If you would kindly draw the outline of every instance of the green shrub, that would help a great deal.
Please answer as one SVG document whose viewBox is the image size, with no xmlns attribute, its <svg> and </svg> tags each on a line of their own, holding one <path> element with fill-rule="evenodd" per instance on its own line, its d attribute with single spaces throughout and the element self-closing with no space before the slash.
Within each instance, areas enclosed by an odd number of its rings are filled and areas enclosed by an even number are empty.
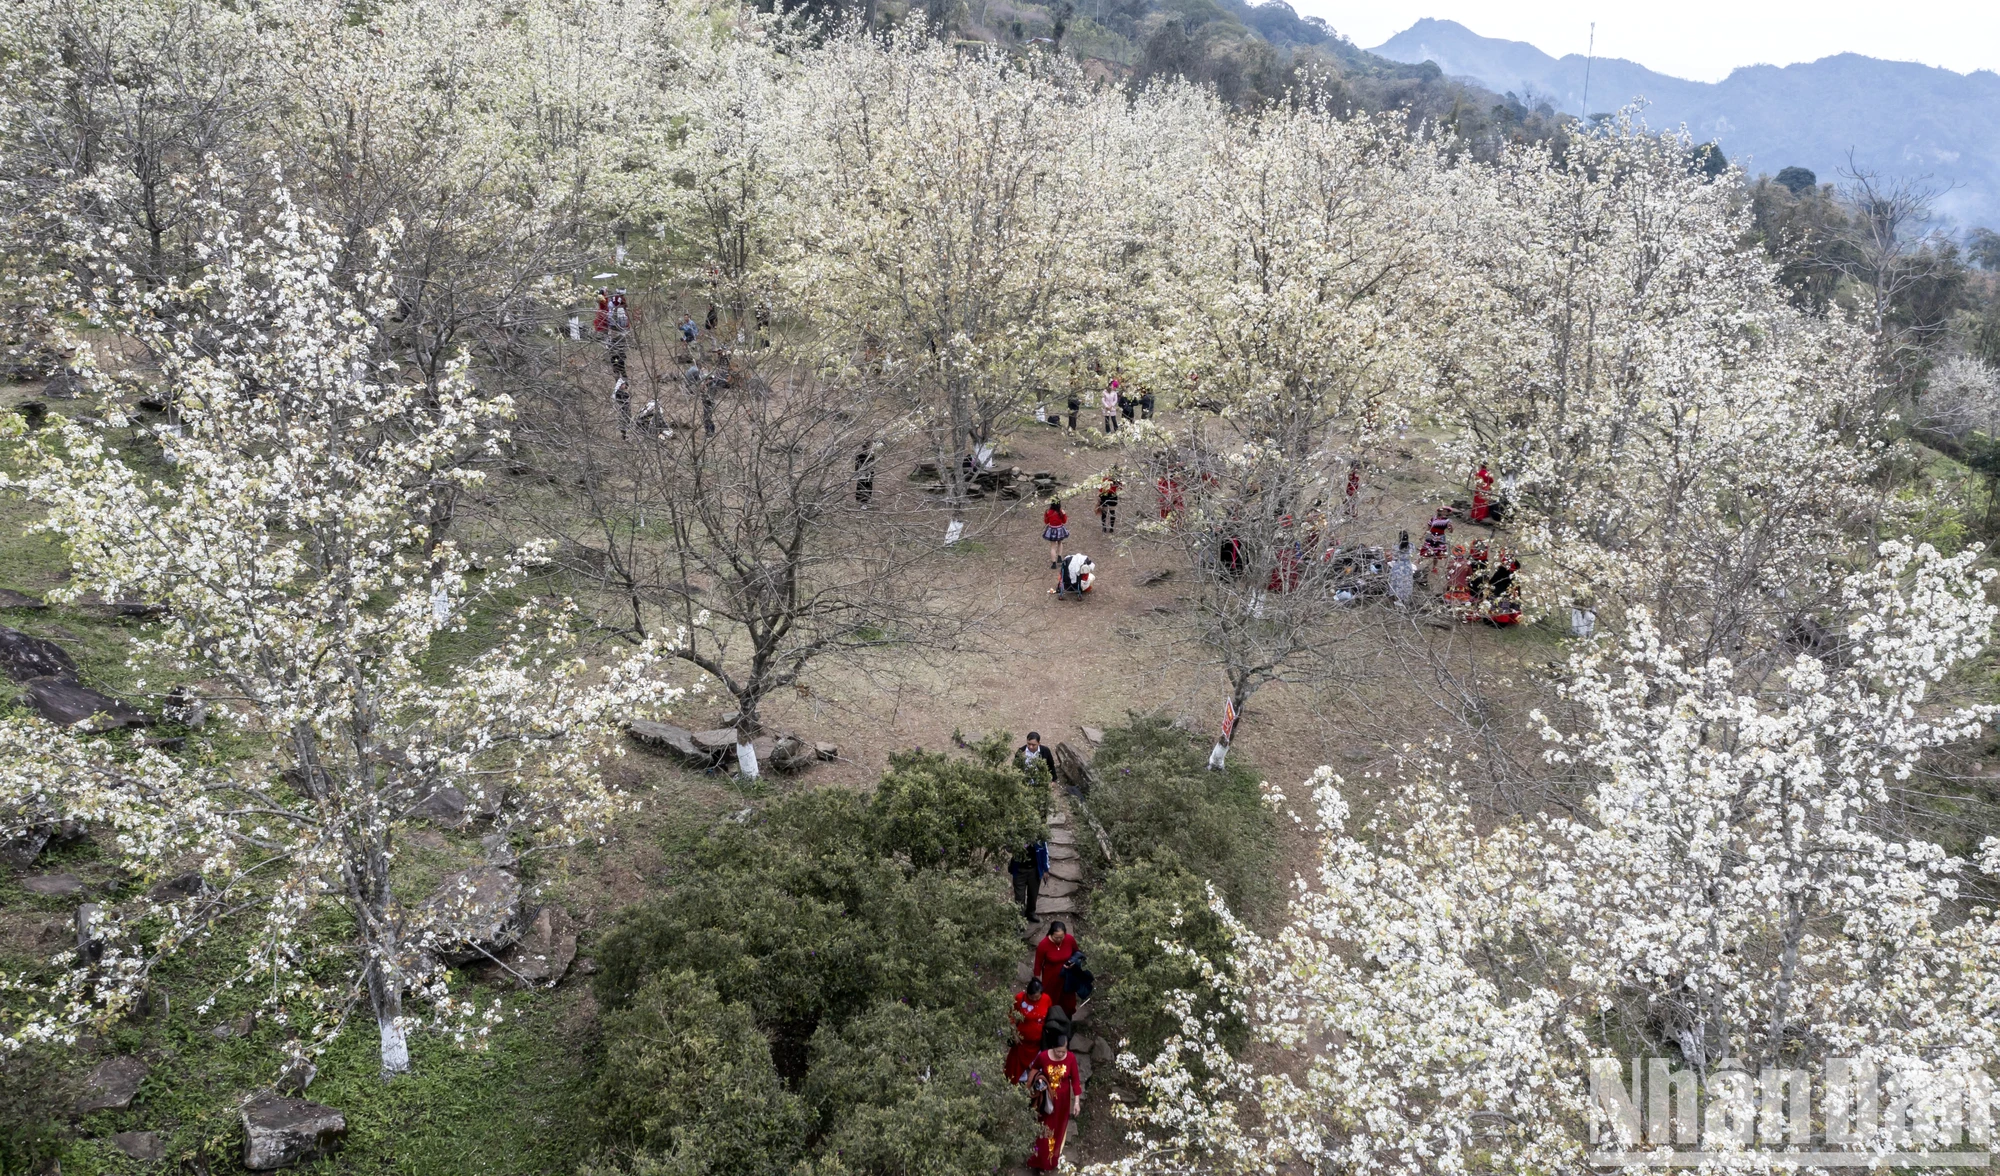
<svg viewBox="0 0 2000 1176">
<path fill-rule="evenodd" d="M 605 1019 L 606 1058 L 598 1086 L 598 1112 L 606 1140 L 619 1149 L 633 1149 L 641 1157 L 634 1169 L 652 1176 L 777 1176 L 788 1171 L 804 1153 L 810 1118 L 804 1100 L 787 1090 L 773 1066 L 769 1045 L 744 1005 L 722 1000 L 710 980 L 683 972 L 659 974 L 641 988 L 626 1007 Z"/>
<path fill-rule="evenodd" d="M 1092 766 L 1098 781 L 1088 802 L 1121 860 L 1131 861 L 1169 851 L 1177 864 L 1199 878 L 1212 881 L 1236 913 L 1261 914 L 1275 898 L 1275 820 L 1260 794 L 1258 775 L 1237 762 L 1221 773 L 1206 768 L 1206 750 L 1191 743 L 1186 733 L 1161 720 L 1134 716 L 1123 726 L 1108 731 Z M 1101 913 L 1092 923 L 1104 924 Z"/>
<path fill-rule="evenodd" d="M 1009 762 L 1003 736 L 980 746 L 981 759 L 969 760 L 921 750 L 892 754 L 889 769 L 878 785 L 869 809 L 878 845 L 886 853 L 901 853 L 916 865 L 969 866 L 981 852 L 1005 857 L 1041 834 L 1046 816 L 1047 789 L 1033 787 Z"/>
<path fill-rule="evenodd" d="M 1162 848 L 1152 855 L 1110 870 L 1093 898 L 1094 969 L 1108 980 L 1094 1001 L 1098 1014 L 1117 1024 L 1141 1058 L 1155 1057 L 1165 1039 L 1181 1027 L 1166 1011 L 1168 993 L 1179 990 L 1196 994 L 1194 1009 L 1202 1014 L 1227 1012 L 1224 1002 L 1193 961 L 1165 949 L 1163 941 L 1188 950 L 1233 976 L 1232 943 L 1220 918 L 1209 908 L 1205 883 L 1179 864 L 1171 850 Z M 1234 1050 L 1246 1042 L 1247 1028 L 1241 1017 L 1229 1011 L 1222 1028 L 1223 1042 Z"/>
<path fill-rule="evenodd" d="M 898 755 L 873 801 L 834 789 L 775 801 L 749 822 L 726 824 L 690 847 L 670 891 L 626 910 L 598 948 L 597 996 L 606 1009 L 605 1141 L 636 1176 L 778 1171 L 794 1105 L 770 1091 L 797 1091 L 805 1124 L 792 1151 L 800 1172 L 986 1176 L 1025 1154 L 1034 1133 L 1023 1101 L 1003 1080 L 1006 986 L 1020 953 L 1018 912 L 990 867 L 972 865 L 977 856 L 1031 836 L 1042 820 L 1020 778 L 991 747 L 975 762 L 918 753 Z M 736 1092 L 730 1101 L 694 1104 L 679 1118 L 665 1104 L 687 1101 L 690 1082 Z M 678 1010 L 725 1022 L 697 1034 Z"/>
<path fill-rule="evenodd" d="M 813 1040 L 811 1070 L 804 1092 L 822 1138 L 817 1151 L 852 1172 L 888 1176 L 916 1173 L 980 1176 L 1012 1167 L 1029 1150 L 1037 1130 L 1026 1100 L 1006 1083 L 992 1026 L 983 1033 L 936 1011 L 884 1003 L 838 1029 L 823 1027 Z"/>
<path fill-rule="evenodd" d="M 695 850 L 692 866 L 665 894 L 627 910 L 599 949 L 598 999 L 608 1008 L 622 1007 L 651 974 L 690 969 L 713 979 L 719 991 L 749 1006 L 761 1027 L 800 1050 L 823 1020 L 844 1021 L 879 1000 L 902 1000 L 918 1006 L 974 1010 L 992 1006 L 991 981 L 1007 975 L 1018 952 L 1018 914 L 990 876 L 966 870 L 915 869 L 875 853 L 869 842 L 865 812 L 851 793 L 809 793 L 771 805 L 770 817 L 756 826 L 728 826 Z"/>
</svg>

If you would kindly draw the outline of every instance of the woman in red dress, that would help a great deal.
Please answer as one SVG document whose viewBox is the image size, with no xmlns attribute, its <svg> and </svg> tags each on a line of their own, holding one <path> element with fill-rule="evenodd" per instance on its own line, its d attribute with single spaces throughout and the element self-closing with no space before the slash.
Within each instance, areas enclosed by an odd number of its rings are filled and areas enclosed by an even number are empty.
<svg viewBox="0 0 2000 1176">
<path fill-rule="evenodd" d="M 1074 996 L 1064 992 L 1062 980 L 1063 965 L 1076 953 L 1076 938 L 1068 934 L 1064 923 L 1058 921 L 1051 924 L 1049 933 L 1036 945 L 1034 961 L 1034 971 L 1042 986 L 1044 992 L 1049 994 L 1055 1003 L 1071 1014 L 1075 1013 L 1076 1001 Z"/>
<path fill-rule="evenodd" d="M 1042 1125 L 1043 1134 L 1036 1142 L 1028 1161 L 1029 1168 L 1052 1172 L 1059 1166 L 1070 1119 L 1081 1110 L 1082 1084 L 1075 1057 L 1068 1050 L 1066 1040 L 1039 1053 L 1033 1063 L 1030 1087 L 1035 1112 Z"/>
<path fill-rule="evenodd" d="M 1486 463 L 1482 461 L 1473 475 L 1473 493 L 1471 509 L 1468 516 L 1470 521 L 1482 523 L 1487 522 L 1489 518 L 1492 491 L 1495 480 Z"/>
<path fill-rule="evenodd" d="M 1009 1083 L 1019 1083 L 1025 1079 L 1041 1049 L 1041 1040 L 1046 1019 L 1051 1009 L 1051 1000 L 1039 979 L 1031 978 L 1025 990 L 1016 994 L 1010 1017 L 1016 1026 L 1017 1040 L 1010 1050 L 1005 1063 L 1005 1073 Z"/>
</svg>

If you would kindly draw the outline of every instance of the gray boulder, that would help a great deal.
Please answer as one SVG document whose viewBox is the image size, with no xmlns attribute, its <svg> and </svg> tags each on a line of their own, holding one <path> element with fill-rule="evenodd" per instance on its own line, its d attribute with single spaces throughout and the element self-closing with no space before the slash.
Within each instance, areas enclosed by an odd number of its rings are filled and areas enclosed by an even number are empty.
<svg viewBox="0 0 2000 1176">
<path fill-rule="evenodd" d="M 691 731 L 674 725 L 646 720 L 631 720 L 626 725 L 627 732 L 636 741 L 645 746 L 667 752 L 691 764 L 706 766 L 715 762 L 716 754 L 698 747 Z"/>
<path fill-rule="evenodd" d="M 141 1058 L 128 1055 L 107 1059 L 96 1066 L 87 1078 L 85 1090 L 76 1107 L 78 1115 L 108 1110 L 122 1111 L 130 1108 L 150 1068 Z"/>
<path fill-rule="evenodd" d="M 241 1117 L 245 1133 L 243 1166 L 253 1171 L 267 1171 L 298 1164 L 325 1154 L 338 1144 L 348 1130 L 344 1116 L 339 1110 L 303 1100 L 266 1095 L 254 1099 L 244 1107 Z"/>
<path fill-rule="evenodd" d="M 73 659 L 55 642 L 25 634 L 10 627 L 0 626 L 0 666 L 14 682 L 23 683 L 46 677 L 75 681 L 78 667 Z"/>
<path fill-rule="evenodd" d="M 20 879 L 22 887 L 32 893 L 46 897 L 62 897 L 80 894 L 85 889 L 83 881 L 70 873 L 28 875 Z"/>
<path fill-rule="evenodd" d="M 45 610 L 49 607 L 46 602 L 36 597 L 12 589 L 0 588 L 0 609 L 11 610 Z"/>
<path fill-rule="evenodd" d="M 716 760 L 720 760 L 725 755 L 733 755 L 737 740 L 737 732 L 734 727 L 705 730 L 692 733 L 692 741 L 697 749 Z"/>
<path fill-rule="evenodd" d="M 516 977 L 528 986 L 554 986 L 567 973 L 576 956 L 578 939 L 576 925 L 564 912 L 551 906 L 543 906 L 521 937 L 501 958 Z"/>
<path fill-rule="evenodd" d="M 130 1158 L 145 1163 L 157 1163 L 166 1157 L 166 1144 L 156 1131 L 127 1131 L 114 1134 L 111 1138 L 113 1145 Z"/>
<path fill-rule="evenodd" d="M 40 825 L 28 828 L 15 837 L 0 844 L 0 863 L 18 869 L 24 869 L 33 864 L 48 843 L 53 833 L 53 826 Z"/>
<path fill-rule="evenodd" d="M 813 746 L 792 735 L 786 734 L 776 738 L 769 760 L 775 770 L 788 773 L 802 770 L 817 762 L 817 756 Z"/>
<path fill-rule="evenodd" d="M 437 788 L 415 803 L 408 812 L 410 818 L 428 820 L 442 827 L 456 828 L 467 824 L 471 818 L 468 798 L 458 789 L 448 784 Z"/>
<path fill-rule="evenodd" d="M 420 906 L 433 937 L 430 949 L 447 963 L 462 964 L 495 955 L 518 940 L 524 929 L 521 882 L 510 873 L 488 864 L 466 869 L 446 879 Z"/>
<path fill-rule="evenodd" d="M 101 732 L 126 727 L 145 727 L 151 720 L 135 708 L 72 681 L 45 676 L 28 682 L 29 705 L 45 719 L 62 726 L 86 724 L 83 729 L 90 732 Z"/>
<path fill-rule="evenodd" d="M 156 902 L 171 902 L 199 896 L 207 889 L 206 881 L 199 872 L 189 872 L 156 883 L 147 892 L 149 898 Z"/>
</svg>

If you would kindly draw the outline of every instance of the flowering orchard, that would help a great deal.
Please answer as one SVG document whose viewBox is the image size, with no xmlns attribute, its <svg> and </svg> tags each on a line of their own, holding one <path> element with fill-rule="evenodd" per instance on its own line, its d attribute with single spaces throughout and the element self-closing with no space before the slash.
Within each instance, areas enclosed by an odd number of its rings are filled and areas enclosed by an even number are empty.
<svg viewBox="0 0 2000 1176">
<path fill-rule="evenodd" d="M 1393 491 L 1417 518 L 1460 495 L 1503 503 L 1526 619 L 1594 608 L 1604 635 L 1543 657 L 1517 629 L 1526 770 L 1546 810 L 1489 805 L 1465 736 L 1492 734 L 1485 710 L 1442 713 L 1382 801 L 1323 770 L 1309 782 L 1318 858 L 1276 926 L 1229 918 L 1234 968 L 1196 960 L 1261 1045 L 1235 1057 L 1192 1011 L 1158 1057 L 1125 1057 L 1131 1171 L 1573 1171 L 1592 1128 L 1615 1127 L 1585 1081 L 1594 1058 L 1673 1054 L 1700 1079 L 1838 1055 L 1905 1073 L 1970 1073 L 1995 1064 L 1994 845 L 1948 853 L 1908 820 L 1936 755 L 1971 748 L 1992 717 L 1978 671 L 1993 619 L 1979 553 L 1894 541 L 1928 515 L 1867 320 L 1799 310 L 1749 233 L 1741 177 L 1626 116 L 1548 142 L 1475 149 L 1433 124 L 1352 116 L 1332 84 L 1249 109 L 1182 81 L 1125 88 L 1065 53 L 946 44 L 912 18 L 871 34 L 694 0 L 390 0 L 361 10 L 341 0 L 26 0 L 0 36 L 0 266 L 9 321 L 81 396 L 9 427 L 7 487 L 68 553 L 67 595 L 158 606 L 130 642 L 136 695 L 210 707 L 233 736 L 178 755 L 149 741 L 16 715 L 0 720 L 0 835 L 79 821 L 116 855 L 126 897 L 91 909 L 75 950 L 4 980 L 0 1037 L 8 1051 L 75 1040 L 132 1010 L 176 951 L 243 938 L 229 971 L 313 1054 L 366 1010 L 392 1075 L 420 1024 L 475 1040 L 490 1015 L 450 973 L 469 903 L 402 897 L 410 822 L 446 789 L 463 794 L 519 854 L 600 841 L 630 802 L 605 780 L 617 725 L 713 685 L 735 696 L 743 738 L 834 665 L 973 630 L 985 603 L 946 617 L 926 560 L 1007 511 L 979 506 L 982 460 L 1072 398 L 1103 435 L 1063 431 L 1075 487 L 1158 490 L 1160 511 L 1114 540 L 1166 553 L 1183 606 L 1154 609 L 1196 654 L 1155 674 L 1266 722 L 1253 695 L 1353 679 L 1357 651 L 1426 640 L 1419 609 L 1363 609 L 1341 585 L 1377 523 L 1358 504 Z M 1940 361 L 1932 425 L 1968 436 L 1982 418 L 1984 366 Z M 595 590 L 523 600 L 530 566 L 595 567 Z M 1117 391 L 1139 391 L 1146 417 L 1118 427 Z M 905 461 L 938 480 L 934 503 L 904 484 Z"/>
<path fill-rule="evenodd" d="M 434 644 L 521 576 L 520 558 L 476 576 L 466 552 L 426 531 L 436 496 L 480 479 L 468 463 L 502 439 L 507 399 L 480 395 L 461 362 L 432 388 L 400 378 L 375 350 L 390 239 L 380 238 L 351 294 L 330 279 L 349 260 L 333 230 L 285 201 L 263 225 L 228 225 L 210 237 L 199 277 L 146 289 L 127 281 L 83 293 L 77 317 L 143 347 L 179 421 L 152 431 L 172 474 L 139 473 L 101 427 L 68 420 L 37 436 L 19 491 L 50 508 L 45 527 L 63 539 L 76 565 L 68 592 L 163 604 L 168 622 L 136 639 L 134 657 L 204 682 L 223 719 L 270 751 L 239 762 L 194 762 L 18 719 L 5 725 L 4 805 L 31 818 L 108 822 L 126 869 L 143 880 L 191 867 L 200 877 L 175 898 L 107 911 L 88 950 L 9 1027 L 8 1042 L 64 1039 L 129 1009 L 161 958 L 227 916 L 253 916 L 258 928 L 233 984 L 253 986 L 310 1051 L 364 1002 L 380 1030 L 383 1071 L 405 1070 L 413 996 L 459 1037 L 480 1032 L 481 1012 L 448 990 L 438 954 L 455 939 L 453 902 L 416 908 L 390 887 L 397 832 L 418 804 L 448 786 L 497 813 L 499 827 L 526 850 L 598 838 L 620 802 L 598 776 L 616 722 L 636 706 L 667 703 L 680 692 L 661 681 L 650 645 L 607 667 L 585 668 L 564 613 L 525 608 L 500 621 L 497 641 L 440 685 L 424 673 Z"/>
<path fill-rule="evenodd" d="M 1988 723 L 1992 707 L 1941 704 L 1932 695 L 1986 646 L 1995 611 L 1972 558 L 1888 543 L 1876 565 L 1840 585 L 1856 619 L 1847 655 L 1835 664 L 1802 656 L 1759 684 L 1722 658 L 1692 665 L 1642 617 L 1622 642 L 1576 654 L 1565 694 L 1589 719 L 1578 731 L 1547 730 L 1548 760 L 1592 782 L 1579 813 L 1481 824 L 1445 764 L 1414 764 L 1409 786 L 1360 832 L 1350 831 L 1342 779 L 1323 768 L 1307 785 L 1322 837 L 1315 876 L 1301 883 L 1281 926 L 1266 934 L 1235 923 L 1237 975 L 1213 974 L 1278 1060 L 1269 1065 L 1226 1054 L 1209 1025 L 1190 1015 L 1156 1058 L 1126 1058 L 1139 1080 L 1134 1156 L 1106 1171 L 1574 1171 L 1599 1113 L 1583 1080 L 1596 1058 L 1675 1054 L 1711 1089 L 1724 1069 L 1791 1070 L 1822 1056 L 1863 1059 L 1898 1074 L 1906 1100 L 1939 1096 L 1925 1086 L 2000 1062 L 1994 996 L 2000 976 L 2000 922 L 1989 907 L 1960 903 L 1964 879 L 2000 870 L 2000 838 L 1988 838 L 1977 862 L 1883 832 L 1891 793 L 1926 753 Z M 1932 1145 L 1922 1130 L 1886 1117 L 1855 1146 L 1889 1154 Z M 1774 1156 L 1705 1138 L 1718 1170 L 1769 1170 Z M 1615 1150 L 1673 1149 L 1685 1136 L 1656 1134 Z M 1991 1122 L 1993 1088 L 1974 1086 L 1973 1120 Z"/>
</svg>

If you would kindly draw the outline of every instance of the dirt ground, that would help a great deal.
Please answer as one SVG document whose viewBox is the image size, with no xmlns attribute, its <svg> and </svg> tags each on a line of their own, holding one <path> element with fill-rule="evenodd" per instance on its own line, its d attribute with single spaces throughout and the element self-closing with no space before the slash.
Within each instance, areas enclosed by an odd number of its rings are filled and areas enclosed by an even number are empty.
<svg viewBox="0 0 2000 1176">
<path fill-rule="evenodd" d="M 766 724 L 839 745 L 840 762 L 816 766 L 797 782 L 807 787 L 871 785 L 897 748 L 949 746 L 955 736 L 1005 731 L 1017 744 L 1029 729 L 1090 754 L 1082 728 L 1115 726 L 1131 712 L 1162 714 L 1182 722 L 1197 746 L 1214 738 L 1221 720 L 1225 681 L 1176 616 L 1184 590 L 1174 548 L 1136 525 L 1159 514 L 1157 494 L 1148 481 L 1126 475 L 1116 534 L 1101 531 L 1093 496 L 1066 501 L 1071 537 L 1065 552 L 1085 551 L 1097 562 L 1099 580 L 1084 601 L 1057 601 L 1040 517 L 1046 502 L 1033 496 L 975 502 L 964 541 L 936 568 L 947 604 L 982 621 L 958 650 L 910 652 L 863 669 L 824 667 L 809 695 L 790 694 L 767 701 Z M 1266 686 L 1244 711 L 1232 751 L 1298 800 L 1298 785 L 1320 765 L 1332 765 L 1348 782 L 1348 800 L 1360 816 L 1393 781 L 1397 753 L 1459 724 L 1469 704 L 1516 754 L 1535 742 L 1508 686 L 1514 676 L 1559 657 L 1560 634 L 1546 625 L 1501 631 L 1369 605 L 1356 610 L 1351 671 L 1324 683 Z M 1437 483 L 1418 442 L 1401 448 L 1364 489 L 1353 540 L 1393 547 L 1400 529 L 1419 537 L 1433 506 L 1463 492 Z M 1131 455 L 1079 443 L 1066 429 L 1028 426 L 1005 440 L 996 463 L 1054 474 L 1059 488 L 1074 485 Z M 1125 1127 L 1112 1116 L 1108 1096 L 1119 1084 L 1111 1066 L 1099 1066 L 1067 1154 L 1072 1163 L 1108 1159 L 1122 1152 Z M 1317 839 L 1307 823 L 1282 822 L 1281 871 L 1286 880 L 1311 873 Z M 923 489 L 886 461 L 877 482 L 877 495 L 922 496 Z M 720 720 L 724 698 L 689 708 L 688 720 Z M 1087 913 L 1075 925 L 1087 951 L 1091 932 Z M 1150 587 L 1141 582 L 1160 570 L 1175 573 Z"/>
<path fill-rule="evenodd" d="M 1134 711 L 1180 720 L 1198 748 L 1216 736 L 1225 681 L 1178 616 L 1186 589 L 1175 550 L 1137 525 L 1158 515 L 1157 494 L 1127 453 L 1085 443 L 1065 430 L 1028 424 L 1004 441 L 996 460 L 1071 486 L 1123 460 L 1127 471 L 1116 534 L 1101 531 L 1090 495 L 1068 500 L 1071 550 L 1096 559 L 1098 583 L 1084 602 L 1057 601 L 1038 497 L 981 500 L 970 512 L 965 540 L 930 565 L 945 607 L 979 622 L 952 650 L 904 649 L 862 666 L 826 663 L 808 675 L 811 688 L 767 700 L 766 724 L 840 746 L 840 760 L 749 790 L 725 776 L 691 774 L 635 746 L 613 771 L 618 781 L 644 800 L 645 809 L 612 845 L 546 862 L 536 876 L 539 892 L 568 909 L 585 929 L 585 950 L 621 909 L 666 885 L 676 865 L 661 832 L 739 810 L 759 791 L 872 785 L 895 749 L 948 747 L 955 736 L 1004 731 L 1016 743 L 1031 729 L 1090 754 L 1082 727 L 1113 727 Z M 1468 714 L 1517 752 L 1533 745 L 1510 681 L 1560 656 L 1560 634 L 1546 625 L 1501 632 L 1370 604 L 1355 609 L 1346 671 L 1330 682 L 1267 686 L 1254 697 L 1241 719 L 1232 754 L 1290 793 L 1319 765 L 1330 764 L 1348 780 L 1349 801 L 1360 815 L 1393 783 L 1397 753 L 1444 730 L 1463 730 Z M 1463 493 L 1438 481 L 1417 438 L 1386 455 L 1364 487 L 1351 541 L 1393 546 L 1399 529 L 1419 533 L 1434 504 Z M 1123 1128 L 1109 1112 L 1108 1095 L 1119 1083 L 1110 1066 L 1100 1066 L 1072 1136 L 1070 1162 L 1107 1159 L 1121 1152 Z M 68 925 L 53 912 L 0 911 L 0 942 L 58 941 Z M 902 468 L 884 460 L 876 491 L 885 508 L 905 509 L 932 502 Z M 1310 872 L 1315 842 L 1310 826 L 1282 822 L 1281 873 L 1287 879 Z M 715 726 L 729 706 L 725 696 L 713 693 L 688 699 L 673 720 L 692 726 Z M 595 1008 L 579 975 L 555 995 L 586 1039 Z M 45 592 L 61 575 L 54 562 L 11 570 L 14 588 Z M 1087 950 L 1091 935 L 1087 909 L 1077 928 Z M 1141 582 L 1162 571 L 1174 573 L 1149 587 Z"/>
</svg>

